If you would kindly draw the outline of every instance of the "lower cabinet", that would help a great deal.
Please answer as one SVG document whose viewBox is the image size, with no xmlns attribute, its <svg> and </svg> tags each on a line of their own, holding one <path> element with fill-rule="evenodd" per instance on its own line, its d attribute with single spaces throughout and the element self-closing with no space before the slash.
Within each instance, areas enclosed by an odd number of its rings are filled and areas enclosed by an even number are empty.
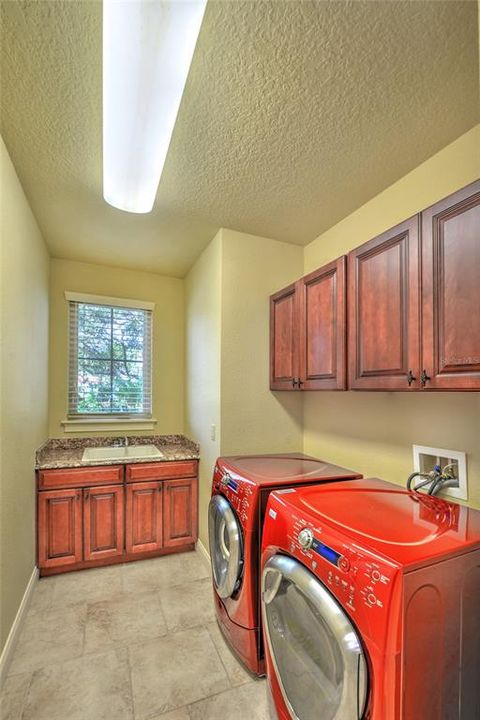
<svg viewBox="0 0 480 720">
<path fill-rule="evenodd" d="M 191 478 L 184 478 L 165 481 L 164 514 L 164 547 L 173 547 L 191 542 L 195 542 L 197 534 L 197 514 L 194 510 L 197 506 L 197 482 Z"/>
<path fill-rule="evenodd" d="M 189 467 L 184 463 L 187 472 L 196 472 L 194 477 L 175 477 L 178 467 L 167 470 L 174 477 L 164 478 L 165 464 L 161 469 L 152 468 L 149 472 L 163 478 L 101 486 L 86 486 L 89 479 L 84 469 L 70 469 L 67 474 L 56 470 L 39 472 L 38 513 L 38 564 L 43 575 L 72 569 L 112 563 L 174 551 L 183 547 L 190 549 L 197 540 L 197 463 L 192 461 Z M 77 473 L 80 487 L 42 490 L 47 482 L 50 488 L 57 482 L 74 482 Z M 92 468 L 92 478 L 96 478 L 95 471 L 99 468 Z"/>
<path fill-rule="evenodd" d="M 127 484 L 126 489 L 126 553 L 141 553 L 160 549 L 163 545 L 163 483 L 156 481 L 151 482 L 142 482 Z"/>
<path fill-rule="evenodd" d="M 83 507 L 82 490 L 76 489 L 66 489 L 40 492 L 38 502 L 38 559 L 40 567 L 51 568 L 78 563 L 83 559 L 82 536 L 82 521 Z"/>
<path fill-rule="evenodd" d="M 123 486 L 113 486 L 109 487 L 95 487 L 83 489 L 83 499 L 84 561 L 120 556 L 124 553 L 124 491 Z"/>
</svg>

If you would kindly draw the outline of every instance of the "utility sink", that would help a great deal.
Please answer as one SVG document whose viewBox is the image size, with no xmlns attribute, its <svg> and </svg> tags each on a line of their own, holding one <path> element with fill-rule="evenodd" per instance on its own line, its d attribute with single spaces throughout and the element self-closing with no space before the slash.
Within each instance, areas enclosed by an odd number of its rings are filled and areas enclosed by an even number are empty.
<svg viewBox="0 0 480 720">
<path fill-rule="evenodd" d="M 85 449 L 82 458 L 82 462 L 91 461 L 122 460 L 132 459 L 155 458 L 164 457 L 164 454 L 154 445 L 131 445 L 133 446 L 112 447 L 114 446 L 87 448 Z"/>
</svg>

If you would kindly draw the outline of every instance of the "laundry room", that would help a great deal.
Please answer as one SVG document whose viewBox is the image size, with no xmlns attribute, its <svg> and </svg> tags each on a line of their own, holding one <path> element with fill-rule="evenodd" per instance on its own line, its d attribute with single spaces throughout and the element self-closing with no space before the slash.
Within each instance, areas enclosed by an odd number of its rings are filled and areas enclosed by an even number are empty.
<svg viewBox="0 0 480 720">
<path fill-rule="evenodd" d="M 480 3 L 468 0 L 0 0 L 0 719 L 9 720 L 480 720 Z"/>
</svg>

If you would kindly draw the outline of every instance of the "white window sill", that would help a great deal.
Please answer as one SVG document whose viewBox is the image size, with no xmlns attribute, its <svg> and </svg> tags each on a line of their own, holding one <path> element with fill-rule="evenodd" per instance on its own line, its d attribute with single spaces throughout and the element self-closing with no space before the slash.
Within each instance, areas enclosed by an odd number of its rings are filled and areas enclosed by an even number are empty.
<svg viewBox="0 0 480 720">
<path fill-rule="evenodd" d="M 91 431 L 113 431 L 117 430 L 121 431 L 132 430 L 153 430 L 157 420 L 154 418 L 96 418 L 94 419 L 62 420 L 61 423 L 66 433 L 71 433 Z"/>
</svg>

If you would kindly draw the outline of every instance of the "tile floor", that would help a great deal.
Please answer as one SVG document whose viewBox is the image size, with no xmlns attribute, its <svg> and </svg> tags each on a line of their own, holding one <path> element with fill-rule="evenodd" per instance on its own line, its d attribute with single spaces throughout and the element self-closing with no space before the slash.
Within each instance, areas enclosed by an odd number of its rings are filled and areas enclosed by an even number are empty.
<svg viewBox="0 0 480 720">
<path fill-rule="evenodd" d="M 41 579 L 36 586 L 29 611 L 2 691 L 0 711 L 1 720 L 246 720 L 270 720 L 265 681 L 253 679 L 232 655 L 215 622 L 209 566 L 199 552 L 190 552 L 150 560 Z"/>
</svg>

